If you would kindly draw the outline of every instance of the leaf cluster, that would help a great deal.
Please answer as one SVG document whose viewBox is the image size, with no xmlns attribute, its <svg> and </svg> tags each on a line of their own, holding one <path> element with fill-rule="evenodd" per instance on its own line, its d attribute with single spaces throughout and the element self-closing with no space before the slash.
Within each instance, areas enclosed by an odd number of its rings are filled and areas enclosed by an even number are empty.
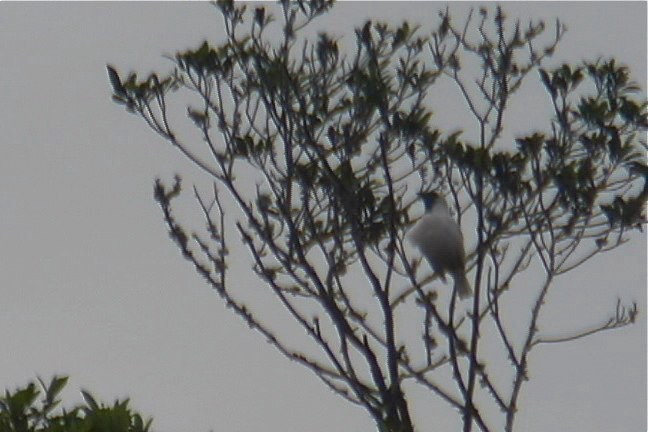
<svg viewBox="0 0 648 432">
<path fill-rule="evenodd" d="M 151 419 L 145 421 L 139 414 L 132 411 L 128 405 L 129 400 L 117 401 L 110 407 L 97 402 L 89 392 L 81 391 L 85 402 L 70 409 L 60 408 L 60 394 L 67 383 L 68 377 L 54 376 L 48 384 L 38 378 L 38 385 L 32 382 L 13 391 L 6 390 L 4 396 L 0 398 L 0 432 L 150 432 Z"/>
</svg>

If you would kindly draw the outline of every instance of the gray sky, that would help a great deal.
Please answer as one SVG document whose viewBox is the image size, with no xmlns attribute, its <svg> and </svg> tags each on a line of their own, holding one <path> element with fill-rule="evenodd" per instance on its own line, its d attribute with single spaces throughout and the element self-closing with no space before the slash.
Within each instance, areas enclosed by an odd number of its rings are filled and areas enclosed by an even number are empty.
<svg viewBox="0 0 648 432">
<path fill-rule="evenodd" d="M 38 375 L 69 374 L 72 380 L 65 399 L 75 401 L 82 386 L 104 401 L 129 395 L 135 408 L 152 417 L 157 431 L 290 431 L 373 430 L 373 423 L 361 408 L 354 407 L 332 393 L 305 369 L 285 359 L 229 312 L 170 242 L 151 191 L 154 177 L 170 179 L 175 172 L 197 173 L 137 118 L 111 102 L 105 68 L 107 62 L 124 71 L 170 70 L 171 66 L 161 55 L 198 45 L 204 38 L 219 41 L 221 16 L 207 3 L 0 3 L 0 127 L 2 131 L 0 165 L 0 388 L 15 387 Z M 523 389 L 518 429 L 531 432 L 553 430 L 634 432 L 646 429 L 646 236 L 636 235 L 628 245 L 589 262 L 561 280 L 562 291 L 550 297 L 544 319 L 557 327 L 581 328 L 606 316 L 618 298 L 640 303 L 640 322 L 631 327 L 563 345 L 538 347 L 531 356 L 531 381 Z M 635 79 L 646 86 L 646 3 L 554 3 L 504 3 L 511 16 L 552 19 L 557 16 L 570 28 L 555 56 L 555 61 L 589 59 L 608 54 L 629 65 Z M 322 25 L 337 35 L 349 35 L 366 17 L 430 23 L 443 3 L 364 3 L 340 3 Z M 441 403 L 416 409 L 413 417 L 421 420 L 421 430 L 457 430 L 458 416 Z M 528 124 L 533 107 L 520 107 L 518 125 Z M 469 5 L 464 3 L 450 6 L 459 18 Z M 437 122 L 444 123 L 444 112 L 438 112 Z M 445 113 L 448 123 L 457 119 Z"/>
</svg>

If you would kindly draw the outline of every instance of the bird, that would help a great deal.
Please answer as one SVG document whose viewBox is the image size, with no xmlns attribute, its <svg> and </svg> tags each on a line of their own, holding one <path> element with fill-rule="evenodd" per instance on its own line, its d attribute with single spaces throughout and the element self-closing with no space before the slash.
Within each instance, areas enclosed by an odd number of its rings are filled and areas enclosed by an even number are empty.
<svg viewBox="0 0 648 432">
<path fill-rule="evenodd" d="M 454 289 L 461 300 L 472 296 L 472 290 L 465 273 L 465 252 L 463 242 L 463 235 L 457 222 L 451 217 L 447 203 L 441 195 L 433 191 L 421 192 L 418 196 L 422 199 L 425 209 L 425 213 L 419 220 L 409 234 L 410 242 L 419 249 L 422 254 L 427 260 L 432 268 L 440 277 L 442 281 L 446 282 L 445 273 L 450 274 L 454 280 Z"/>
</svg>

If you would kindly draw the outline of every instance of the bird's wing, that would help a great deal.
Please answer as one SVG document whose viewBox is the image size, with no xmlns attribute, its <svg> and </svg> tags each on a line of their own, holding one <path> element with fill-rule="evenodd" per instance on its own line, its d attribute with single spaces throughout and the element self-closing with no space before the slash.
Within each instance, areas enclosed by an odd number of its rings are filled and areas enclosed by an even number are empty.
<svg viewBox="0 0 648 432">
<path fill-rule="evenodd" d="M 436 272 L 443 272 L 449 270 L 453 271 L 459 269 L 463 270 L 465 260 L 462 234 L 456 222 L 451 217 L 441 217 L 429 215 L 424 215 L 419 221 L 409 235 L 410 241 L 421 250 L 421 252 L 429 261 Z"/>
</svg>

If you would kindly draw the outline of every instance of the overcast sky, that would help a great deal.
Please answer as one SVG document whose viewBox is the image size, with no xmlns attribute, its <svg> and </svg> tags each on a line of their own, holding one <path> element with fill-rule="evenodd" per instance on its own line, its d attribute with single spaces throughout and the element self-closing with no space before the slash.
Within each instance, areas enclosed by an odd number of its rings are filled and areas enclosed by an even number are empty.
<svg viewBox="0 0 648 432">
<path fill-rule="evenodd" d="M 87 388 L 103 401 L 129 396 L 135 409 L 154 417 L 154 429 L 165 432 L 196 431 L 370 431 L 375 427 L 365 412 L 331 393 L 309 371 L 289 362 L 230 313 L 170 242 L 151 193 L 155 177 L 170 178 L 177 172 L 195 173 L 187 163 L 139 120 L 112 102 L 104 65 L 109 62 L 123 72 L 172 69 L 163 55 L 198 45 L 205 37 L 217 43 L 222 35 L 220 15 L 208 3 L 0 3 L 0 390 L 23 384 L 38 375 L 47 379 L 54 373 L 71 375 L 68 401 L 79 401 L 78 388 Z M 636 325 L 563 345 L 541 346 L 532 353 L 530 382 L 522 390 L 518 430 L 536 432 L 552 430 L 637 432 L 646 430 L 646 235 L 634 235 L 626 246 L 588 262 L 561 281 L 571 294 L 551 296 L 545 318 L 578 329 L 604 318 L 618 298 L 640 304 L 640 320 Z M 630 66 L 634 78 L 646 89 L 646 2 L 556 3 L 504 3 L 511 16 L 549 19 L 558 17 L 570 28 L 556 54 L 555 61 L 577 61 L 610 54 Z M 339 36 L 350 35 L 367 18 L 429 24 L 444 3 L 358 3 L 338 4 L 321 25 Z M 440 403 L 431 411 L 419 407 L 414 413 L 422 431 L 458 430 L 457 414 Z M 519 125 L 532 124 L 533 102 L 513 114 Z M 437 108 L 437 124 L 457 119 Z M 470 5 L 453 3 L 450 8 L 460 17 Z"/>
</svg>

